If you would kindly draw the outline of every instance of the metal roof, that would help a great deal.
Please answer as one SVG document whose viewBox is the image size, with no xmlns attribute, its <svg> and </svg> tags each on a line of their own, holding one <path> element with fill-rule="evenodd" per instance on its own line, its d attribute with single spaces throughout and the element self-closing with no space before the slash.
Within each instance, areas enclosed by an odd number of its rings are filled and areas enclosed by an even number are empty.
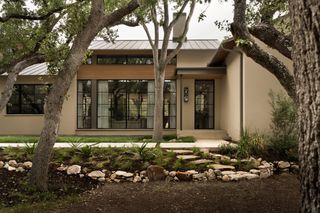
<svg viewBox="0 0 320 213">
<path fill-rule="evenodd" d="M 93 40 L 89 47 L 90 50 L 150 50 L 151 48 L 148 40 L 117 40 L 113 43 L 109 43 L 103 40 Z M 181 49 L 184 50 L 217 50 L 220 44 L 219 40 L 215 39 L 210 39 L 204 40 L 187 40 L 183 45 Z M 36 64 L 26 68 L 19 75 L 23 76 L 28 75 L 32 75 L 36 76 L 43 75 L 48 75 L 47 63 L 39 63 L 41 64 Z M 178 43 L 169 41 L 168 49 L 174 49 Z M 161 47 L 163 41 L 159 41 L 159 46 Z M 5 75 L 7 74 L 2 74 Z"/>
<path fill-rule="evenodd" d="M 151 47 L 148 40 L 117 40 L 113 42 L 115 43 L 110 43 L 103 40 L 94 40 L 89 47 L 90 50 L 151 50 Z M 193 40 L 187 40 L 182 46 L 181 50 L 217 50 L 220 44 L 219 40 L 215 39 L 203 39 L 195 40 L 191 39 Z M 169 49 L 175 49 L 178 43 L 177 42 L 169 41 L 168 48 Z M 159 47 L 163 46 L 162 45 L 162 41 L 159 42 Z"/>
</svg>

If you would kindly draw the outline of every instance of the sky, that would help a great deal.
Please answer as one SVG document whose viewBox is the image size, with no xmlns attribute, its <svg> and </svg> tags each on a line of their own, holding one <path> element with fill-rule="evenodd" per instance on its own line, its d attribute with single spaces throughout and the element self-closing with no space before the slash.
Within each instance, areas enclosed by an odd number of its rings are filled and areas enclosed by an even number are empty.
<svg viewBox="0 0 320 213">
<path fill-rule="evenodd" d="M 216 39 L 223 40 L 224 37 L 231 34 L 228 32 L 219 30 L 214 23 L 217 19 L 218 21 L 227 20 L 232 20 L 233 16 L 233 1 L 226 1 L 212 0 L 211 4 L 197 4 L 190 24 L 189 29 L 187 36 L 188 39 Z M 145 32 L 142 27 L 135 27 L 119 26 L 114 28 L 118 30 L 118 39 L 129 40 L 133 40 L 137 39 L 138 40 L 147 39 Z M 207 16 L 203 21 L 199 22 L 198 21 L 199 14 L 207 8 L 205 15 Z M 153 29 L 151 24 L 147 27 Z"/>
</svg>

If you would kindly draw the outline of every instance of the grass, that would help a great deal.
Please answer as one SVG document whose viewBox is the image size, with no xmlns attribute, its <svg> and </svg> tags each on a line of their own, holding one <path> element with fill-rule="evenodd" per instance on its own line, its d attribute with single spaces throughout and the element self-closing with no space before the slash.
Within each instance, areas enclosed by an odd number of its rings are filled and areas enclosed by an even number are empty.
<svg viewBox="0 0 320 213">
<path fill-rule="evenodd" d="M 97 143 L 104 142 L 121 143 L 142 142 L 147 138 L 149 137 L 145 136 L 61 136 L 57 138 L 57 143 Z M 40 138 L 37 136 L 0 136 L 0 143 L 24 143 L 28 144 L 37 142 Z M 191 136 L 187 136 L 185 137 L 179 137 L 177 141 L 175 142 L 195 142 L 195 139 Z M 168 141 L 174 138 L 174 136 L 172 135 L 165 135 L 164 137 L 164 141 Z"/>
</svg>

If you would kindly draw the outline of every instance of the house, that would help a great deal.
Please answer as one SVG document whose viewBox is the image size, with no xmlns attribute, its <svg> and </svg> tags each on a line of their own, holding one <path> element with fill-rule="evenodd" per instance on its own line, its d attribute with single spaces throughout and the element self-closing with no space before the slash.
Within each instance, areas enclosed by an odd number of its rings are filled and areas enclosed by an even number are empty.
<svg viewBox="0 0 320 213">
<path fill-rule="evenodd" d="M 198 138 L 223 138 L 228 135 L 235 140 L 239 140 L 242 128 L 265 132 L 269 131 L 270 119 L 270 107 L 268 94 L 270 90 L 279 91 L 283 89 L 275 78 L 263 68 L 238 50 L 233 40 L 228 40 L 220 44 L 219 40 L 196 40 L 188 39 L 175 59 L 170 62 L 166 69 L 164 96 L 164 134 L 192 135 Z M 63 108 L 59 134 L 64 135 L 141 135 L 152 134 L 153 121 L 154 91 L 152 52 L 148 40 L 118 40 L 114 43 L 107 43 L 102 40 L 94 40 L 90 46 L 93 55 L 88 59 L 88 63 L 81 66 L 68 92 Z M 54 80 L 54 76 L 47 74 L 47 68 L 45 64 L 38 64 L 24 69 L 18 79 L 14 93 L 6 109 L 0 113 L 0 135 L 39 135 L 43 126 L 43 103 L 48 87 Z M 268 49 L 288 66 L 292 66 L 291 62 L 272 49 Z M 4 86 L 5 76 L 0 76 L 0 92 Z M 169 49 L 173 49 L 177 44 L 170 40 Z"/>
</svg>

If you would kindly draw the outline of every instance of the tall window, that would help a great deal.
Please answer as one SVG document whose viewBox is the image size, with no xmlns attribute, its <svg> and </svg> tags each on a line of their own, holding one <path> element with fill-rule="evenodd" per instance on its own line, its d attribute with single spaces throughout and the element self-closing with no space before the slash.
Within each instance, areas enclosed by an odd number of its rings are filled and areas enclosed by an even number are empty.
<svg viewBox="0 0 320 213">
<path fill-rule="evenodd" d="M 195 83 L 195 128 L 198 129 L 213 129 L 214 127 L 214 81 L 206 80 L 196 80 Z"/>
<path fill-rule="evenodd" d="M 13 93 L 7 105 L 7 114 L 43 114 L 44 112 L 44 106 L 45 98 L 47 94 L 49 86 L 50 85 L 37 85 L 33 84 L 27 85 L 28 84 L 22 85 L 15 85 L 14 88 Z"/>
<path fill-rule="evenodd" d="M 124 55 L 118 56 L 99 55 L 97 55 L 97 64 L 134 64 L 145 65 L 149 65 L 153 64 L 153 56 L 149 55 L 144 55 L 136 56 L 132 55 L 122 56 Z M 174 58 L 168 63 L 171 64 L 176 64 L 176 58 Z"/>
<path fill-rule="evenodd" d="M 91 128 L 91 120 L 92 100 L 92 82 L 89 80 L 80 80 L 82 81 L 78 81 L 78 90 L 77 107 L 78 117 L 77 122 L 78 128 Z"/>
<path fill-rule="evenodd" d="M 97 111 L 96 118 L 97 122 L 96 124 L 97 128 L 106 129 L 144 129 L 153 128 L 154 100 L 154 81 L 142 80 L 99 80 L 97 83 L 97 89 L 96 98 L 92 98 L 92 100 L 96 100 Z M 176 128 L 176 90 L 174 81 L 165 81 L 164 98 L 164 128 Z M 87 98 L 91 92 L 82 92 L 84 81 L 78 81 L 78 123 L 85 120 L 87 122 L 87 127 L 78 125 L 78 128 L 91 128 L 89 124 L 93 120 L 90 118 L 91 112 L 91 95 L 89 103 L 85 104 L 83 102 L 84 93 L 88 93 Z M 91 87 L 89 86 L 86 88 L 91 91 Z M 79 103 L 82 110 L 79 110 Z M 82 124 L 86 123 L 86 122 L 82 122 Z M 88 116 L 83 116 L 87 114 Z"/>
</svg>

